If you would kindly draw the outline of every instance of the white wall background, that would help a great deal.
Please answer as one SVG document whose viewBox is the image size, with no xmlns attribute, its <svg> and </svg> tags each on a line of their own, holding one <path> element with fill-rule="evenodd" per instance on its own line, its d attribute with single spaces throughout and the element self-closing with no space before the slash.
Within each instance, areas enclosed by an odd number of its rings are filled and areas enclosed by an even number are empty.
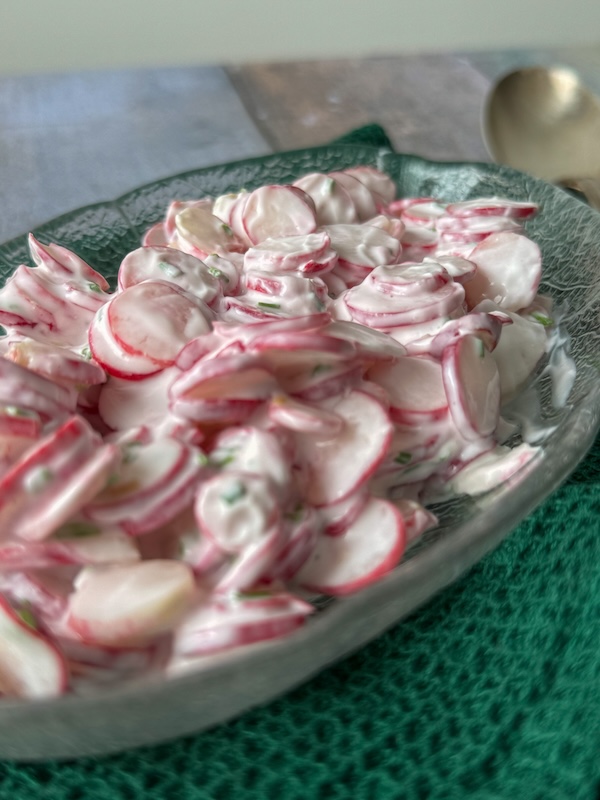
<svg viewBox="0 0 600 800">
<path fill-rule="evenodd" d="M 146 65 L 175 65 L 401 54 L 410 52 L 461 49 L 473 50 L 600 43 L 600 2 L 596 0 L 365 0 L 0 0 L 0 75 Z"/>
</svg>

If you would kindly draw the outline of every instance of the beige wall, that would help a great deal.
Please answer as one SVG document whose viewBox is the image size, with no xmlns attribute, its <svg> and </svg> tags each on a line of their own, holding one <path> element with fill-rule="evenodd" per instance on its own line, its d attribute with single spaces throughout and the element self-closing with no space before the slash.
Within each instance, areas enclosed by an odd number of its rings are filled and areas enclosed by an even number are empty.
<svg viewBox="0 0 600 800">
<path fill-rule="evenodd" d="M 325 57 L 346 57 L 446 49 L 482 49 L 600 43 L 600 4 L 599 0 L 397 0 L 187 0 L 0 0 L 0 75 L 85 68 L 99 68 L 139 65 L 176 65 Z"/>
</svg>

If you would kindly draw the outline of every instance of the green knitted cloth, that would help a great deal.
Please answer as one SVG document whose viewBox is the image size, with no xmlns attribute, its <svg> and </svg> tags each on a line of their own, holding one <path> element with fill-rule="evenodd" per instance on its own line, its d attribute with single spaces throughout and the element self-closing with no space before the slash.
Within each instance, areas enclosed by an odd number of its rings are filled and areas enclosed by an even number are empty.
<svg viewBox="0 0 600 800">
<path fill-rule="evenodd" d="M 290 800 L 465 800 L 599 800 L 600 784 L 600 439 L 575 474 L 506 540 L 460 581 L 375 642 L 285 697 L 214 730 L 169 744 L 105 758 L 32 765 L 0 764 L 0 799 L 23 800 Z"/>
</svg>

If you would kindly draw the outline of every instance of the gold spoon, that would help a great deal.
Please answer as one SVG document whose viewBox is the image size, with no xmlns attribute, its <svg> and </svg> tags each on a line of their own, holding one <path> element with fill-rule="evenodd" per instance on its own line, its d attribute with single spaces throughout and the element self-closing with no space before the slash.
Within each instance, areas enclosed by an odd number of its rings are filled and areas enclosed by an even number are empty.
<svg viewBox="0 0 600 800">
<path fill-rule="evenodd" d="M 483 117 L 483 132 L 488 150 L 495 160 L 525 171 L 537 177 L 580 191 L 595 208 L 600 209 L 600 100 L 583 85 L 575 72 L 566 68 L 530 67 L 511 72 L 500 80 L 488 95 Z"/>
</svg>

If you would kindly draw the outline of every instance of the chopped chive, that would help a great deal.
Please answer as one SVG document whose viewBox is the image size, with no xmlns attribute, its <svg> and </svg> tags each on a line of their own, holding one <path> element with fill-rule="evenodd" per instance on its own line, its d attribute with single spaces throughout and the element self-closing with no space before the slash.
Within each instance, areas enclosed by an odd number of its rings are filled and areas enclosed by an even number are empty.
<svg viewBox="0 0 600 800">
<path fill-rule="evenodd" d="M 195 459 L 197 464 L 201 466 L 207 466 L 209 462 L 207 455 L 203 451 L 199 450 L 195 455 Z"/>
<path fill-rule="evenodd" d="M 162 261 L 158 263 L 159 269 L 164 272 L 168 276 L 174 278 L 179 276 L 182 274 L 182 270 L 177 267 Z"/>
<path fill-rule="evenodd" d="M 53 479 L 54 475 L 52 471 L 47 467 L 41 467 L 31 473 L 26 481 L 26 490 L 30 493 L 35 493 L 44 489 L 49 482 Z"/>
<path fill-rule="evenodd" d="M 234 481 L 227 490 L 220 495 L 221 499 L 228 505 L 232 505 L 239 501 L 243 497 L 247 494 L 247 488 L 239 481 Z"/>
<path fill-rule="evenodd" d="M 280 309 L 280 304 L 276 303 L 263 302 L 259 301 L 257 305 L 261 308 Z"/>
<path fill-rule="evenodd" d="M 548 316 L 538 312 L 531 315 L 535 321 L 542 325 L 546 327 L 553 325 L 553 319 Z"/>
<path fill-rule="evenodd" d="M 56 533 L 54 538 L 62 539 L 79 538 L 83 538 L 96 535 L 100 533 L 100 529 L 94 524 L 83 521 L 76 521 L 61 526 Z"/>
<path fill-rule="evenodd" d="M 15 612 L 19 619 L 29 627 L 37 631 L 37 621 L 31 609 L 26 606 L 24 606 L 19 609 L 16 609 Z"/>
<path fill-rule="evenodd" d="M 299 521 L 303 518 L 305 511 L 303 506 L 299 503 L 293 510 L 284 514 L 285 519 L 295 522 Z"/>
<path fill-rule="evenodd" d="M 395 462 L 399 464 L 405 464 L 409 463 L 412 459 L 412 454 L 408 452 L 401 451 L 394 459 Z"/>
<path fill-rule="evenodd" d="M 335 190 L 335 186 L 336 182 L 333 178 L 329 178 L 326 184 L 326 190 L 329 195 L 333 195 L 333 194 Z"/>
<path fill-rule="evenodd" d="M 323 372 L 326 372 L 331 370 L 332 369 L 331 365 L 319 364 L 318 364 L 312 369 L 311 376 L 315 376 Z"/>
<path fill-rule="evenodd" d="M 230 226 L 225 223 L 223 223 L 221 227 L 227 236 L 233 236 L 233 232 Z"/>
<path fill-rule="evenodd" d="M 211 454 L 209 461 L 212 465 L 220 468 L 228 465 L 233 462 L 235 458 L 235 454 L 232 452 L 228 452 L 230 453 L 220 456 L 217 454 Z"/>
<path fill-rule="evenodd" d="M 30 417 L 35 416 L 35 414 L 24 409 L 14 406 L 7 406 L 3 409 L 8 416 L 17 417 Z"/>
<path fill-rule="evenodd" d="M 229 277 L 222 271 L 215 267 L 209 266 L 208 271 L 212 276 L 223 280 L 227 283 L 229 283 Z"/>
<path fill-rule="evenodd" d="M 89 360 L 91 360 L 92 356 L 91 350 L 89 346 L 84 346 L 81 350 L 81 355 L 84 359 Z"/>
<path fill-rule="evenodd" d="M 485 354 L 485 348 L 484 344 L 482 340 L 478 340 L 477 347 L 478 345 L 478 353 L 480 358 L 484 358 Z"/>
<path fill-rule="evenodd" d="M 93 282 L 87 282 L 87 285 L 89 289 L 93 292 L 98 293 L 102 293 L 102 290 L 99 285 Z"/>
</svg>

